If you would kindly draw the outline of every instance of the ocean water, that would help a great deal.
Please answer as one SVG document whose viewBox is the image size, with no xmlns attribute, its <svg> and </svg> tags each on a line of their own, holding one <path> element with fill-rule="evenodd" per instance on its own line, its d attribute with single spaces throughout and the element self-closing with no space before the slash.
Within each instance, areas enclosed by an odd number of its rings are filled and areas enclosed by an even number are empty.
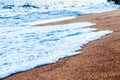
<svg viewBox="0 0 120 80">
<path fill-rule="evenodd" d="M 62 0 L 33 0 L 35 1 L 31 0 L 0 0 L 0 26 L 12 26 L 12 27 L 16 25 L 18 26 L 19 25 L 23 23 L 25 23 L 41 20 L 55 18 L 63 17 L 68 16 L 75 16 L 83 14 L 94 13 L 102 11 L 104 11 L 118 8 L 119 6 L 112 4 L 107 3 L 107 0 L 96 0 L 98 1 L 94 0 L 64 0 L 66 1 Z"/>
<path fill-rule="evenodd" d="M 57 20 L 62 17 L 68 17 L 86 14 L 92 13 L 96 13 L 105 11 L 112 10 L 119 8 L 119 5 L 115 5 L 111 3 L 107 3 L 106 0 L 76 0 L 65 0 L 67 1 L 61 0 L 13 0 L 7 1 L 9 0 L 0 0 L 0 79 L 4 78 L 11 75 L 11 74 L 31 69 L 36 67 L 39 66 L 47 64 L 54 63 L 60 59 L 61 58 L 67 57 L 79 54 L 81 52 L 75 52 L 75 50 L 81 49 L 81 47 L 90 42 L 94 40 L 100 39 L 101 37 L 111 33 L 113 32 L 108 30 L 99 31 L 95 31 L 98 29 L 93 28 L 89 28 L 89 26 L 97 25 L 95 23 L 87 22 L 83 22 L 75 23 L 60 25 L 35 27 L 31 27 L 31 22 L 37 21 L 44 22 L 45 22 L 41 20 L 46 20 L 47 23 L 48 22 L 52 20 L 54 21 L 57 17 Z"/>
</svg>

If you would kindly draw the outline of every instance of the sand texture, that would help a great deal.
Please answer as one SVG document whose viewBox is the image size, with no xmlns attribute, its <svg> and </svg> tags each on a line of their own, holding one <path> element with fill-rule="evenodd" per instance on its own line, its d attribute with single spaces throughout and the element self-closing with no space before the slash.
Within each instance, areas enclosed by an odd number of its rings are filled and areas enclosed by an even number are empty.
<svg viewBox="0 0 120 80">
<path fill-rule="evenodd" d="M 91 42 L 83 47 L 81 51 L 82 53 L 76 56 L 71 57 L 62 59 L 57 62 L 58 63 L 46 65 L 41 67 L 38 67 L 34 69 L 19 73 L 12 75 L 2 80 L 120 80 L 120 11 L 118 8 L 118 10 L 101 13 L 84 15 L 77 17 L 76 19 L 63 21 L 47 24 L 41 24 L 44 25 L 50 25 L 61 24 L 65 24 L 84 21 L 92 22 L 96 23 L 96 26 L 91 26 L 96 28 L 99 30 L 112 30 L 113 32 L 113 33 L 104 37 L 103 37 L 99 40 L 98 40 Z"/>
</svg>

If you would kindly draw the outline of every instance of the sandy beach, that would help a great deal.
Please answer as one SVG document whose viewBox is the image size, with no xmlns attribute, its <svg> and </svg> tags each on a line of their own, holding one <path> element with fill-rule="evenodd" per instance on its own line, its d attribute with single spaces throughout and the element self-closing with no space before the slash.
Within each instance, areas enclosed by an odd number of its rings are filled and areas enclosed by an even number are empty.
<svg viewBox="0 0 120 80">
<path fill-rule="evenodd" d="M 43 66 L 35 68 L 31 70 L 26 71 L 15 74 L 12 75 L 2 80 L 120 80 L 120 11 L 119 9 L 117 10 L 100 13 L 83 15 L 71 20 L 62 21 L 45 24 L 41 24 L 40 26 L 64 24 L 79 22 L 92 22 L 96 23 L 96 25 L 91 27 L 97 28 L 99 30 L 112 30 L 113 32 L 113 33 L 104 37 L 103 37 L 99 40 L 93 41 L 86 45 L 80 50 L 81 54 L 67 58 L 61 59 L 57 62 L 56 63 Z"/>
</svg>

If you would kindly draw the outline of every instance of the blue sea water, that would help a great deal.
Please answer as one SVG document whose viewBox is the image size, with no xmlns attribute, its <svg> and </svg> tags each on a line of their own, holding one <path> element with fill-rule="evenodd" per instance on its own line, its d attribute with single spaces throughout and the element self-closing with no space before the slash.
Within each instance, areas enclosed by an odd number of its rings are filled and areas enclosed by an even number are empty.
<svg viewBox="0 0 120 80">
<path fill-rule="evenodd" d="M 60 0 L 53 1 L 49 0 L 19 0 L 0 0 L 0 27 L 5 26 L 11 26 L 9 27 L 17 26 L 23 23 L 25 23 L 41 20 L 53 18 L 63 17 L 68 16 L 75 16 L 83 14 L 90 13 L 94 12 L 99 11 L 100 8 L 97 7 L 101 7 L 99 6 L 102 5 L 101 9 L 103 10 L 107 8 L 107 9 L 116 8 L 116 7 L 117 6 L 112 4 L 110 7 L 110 4 L 106 3 L 106 0 L 97 1 L 93 0 L 83 0 L 85 1 L 77 0 L 66 0 L 68 1 Z M 100 4 L 100 5 L 94 5 L 96 4 Z"/>
</svg>

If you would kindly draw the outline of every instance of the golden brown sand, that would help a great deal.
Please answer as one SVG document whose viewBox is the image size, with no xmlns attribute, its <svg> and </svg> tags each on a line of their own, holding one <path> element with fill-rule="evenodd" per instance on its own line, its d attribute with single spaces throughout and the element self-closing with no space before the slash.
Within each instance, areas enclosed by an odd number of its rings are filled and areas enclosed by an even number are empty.
<svg viewBox="0 0 120 80">
<path fill-rule="evenodd" d="M 106 12 L 102 13 L 92 14 L 80 16 L 76 18 L 77 19 L 63 21 L 54 23 L 46 24 L 45 25 L 65 24 L 83 21 L 87 21 L 96 23 L 96 26 L 92 26 L 100 30 L 110 30 L 114 31 L 113 33 L 104 37 L 103 37 L 99 40 L 94 41 L 90 43 L 83 47 L 81 51 L 82 53 L 76 56 L 71 57 L 62 59 L 58 61 L 58 62 L 54 64 L 50 64 L 45 66 L 39 67 L 34 69 L 19 73 L 13 75 L 2 80 L 120 80 L 120 10 L 116 10 L 114 11 Z"/>
</svg>

